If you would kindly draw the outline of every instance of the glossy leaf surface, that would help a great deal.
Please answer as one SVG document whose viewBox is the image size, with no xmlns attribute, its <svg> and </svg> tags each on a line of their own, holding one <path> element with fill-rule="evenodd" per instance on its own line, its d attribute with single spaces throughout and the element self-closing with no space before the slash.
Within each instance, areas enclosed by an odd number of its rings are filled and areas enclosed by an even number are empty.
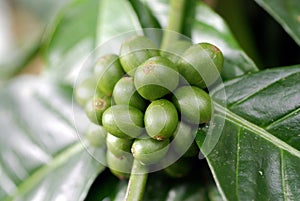
<svg viewBox="0 0 300 201">
<path fill-rule="evenodd" d="M 140 30 L 141 26 L 132 6 L 127 0 L 100 0 L 78 0 L 72 2 L 62 13 L 53 29 L 51 38 L 44 53 L 53 74 L 61 79 L 63 74 L 64 82 L 73 83 L 76 79 L 78 75 L 78 72 L 85 62 L 88 56 L 93 53 L 97 47 L 115 36 L 129 32 L 129 31 Z M 58 75 L 57 71 L 61 71 Z"/>
<path fill-rule="evenodd" d="M 243 76 L 225 83 L 226 99 L 220 88 L 215 90 L 212 95 L 216 102 L 215 107 L 216 114 L 212 124 L 215 126 L 208 135 L 207 139 L 218 139 L 217 144 L 206 144 L 206 146 L 214 149 L 204 149 L 203 151 L 206 155 L 212 171 L 224 199 L 231 200 L 299 200 L 300 190 L 300 139 L 299 135 L 300 131 L 300 66 L 295 66 L 268 70 L 253 74 Z M 223 127 L 219 127 L 220 123 L 225 117 L 225 123 Z M 227 108 L 220 105 L 225 103 L 227 100 Z M 214 135 L 221 130 L 221 136 Z"/>
<path fill-rule="evenodd" d="M 82 133 L 88 123 L 81 116 L 82 121 L 81 125 L 77 126 L 77 131 L 74 125 L 71 94 L 67 89 L 40 78 L 25 76 L 14 79 L 3 88 L 0 92 L 0 176 L 0 200 L 84 200 L 88 190 L 94 179 L 104 168 L 90 155 L 102 156 L 103 149 L 84 149 L 88 146 L 83 137 L 80 141 L 78 133 Z M 75 106 L 73 110 L 79 110 Z"/>
</svg>

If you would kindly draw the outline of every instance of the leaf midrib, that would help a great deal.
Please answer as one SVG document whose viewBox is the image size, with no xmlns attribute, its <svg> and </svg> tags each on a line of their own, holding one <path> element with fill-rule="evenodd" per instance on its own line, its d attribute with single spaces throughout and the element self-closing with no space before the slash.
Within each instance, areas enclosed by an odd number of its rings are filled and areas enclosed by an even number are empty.
<svg viewBox="0 0 300 201">
<path fill-rule="evenodd" d="M 45 165 L 39 168 L 32 174 L 19 184 L 18 185 L 16 190 L 15 193 L 9 196 L 4 200 L 7 201 L 11 201 L 15 199 L 17 197 L 24 194 L 30 190 L 34 187 L 53 170 L 54 170 L 61 166 L 66 162 L 67 162 L 69 158 L 75 155 L 84 149 L 84 146 L 81 141 L 79 141 L 68 148 L 61 153 L 56 156 L 52 161 Z"/>
<path fill-rule="evenodd" d="M 264 129 L 248 121 L 232 112 L 228 109 L 222 106 L 215 102 L 214 101 L 215 110 L 222 115 L 222 117 L 234 124 L 238 126 L 241 126 L 250 131 L 251 131 L 261 137 L 278 147 L 282 149 L 299 158 L 300 158 L 300 151 L 291 146 L 285 142 L 279 139 Z"/>
<path fill-rule="evenodd" d="M 232 112 L 228 109 L 215 102 L 214 103 L 216 114 L 216 115 L 238 126 L 239 128 L 239 133 L 241 128 L 243 128 L 248 130 L 271 143 L 280 149 L 281 169 L 282 187 L 284 200 L 287 200 L 287 189 L 286 184 L 284 178 L 284 171 L 283 157 L 284 151 L 285 151 L 299 158 L 300 158 L 300 151 L 294 148 L 288 144 L 281 140 L 262 128 L 252 123 L 240 116 L 239 116 Z M 214 167 L 211 165 L 210 160 L 207 160 L 209 167 L 211 168 L 214 179 L 223 199 L 227 201 L 227 198 L 221 187 L 214 170 Z M 236 175 L 236 188 L 235 186 L 236 193 L 237 198 L 238 196 L 238 192 L 237 190 L 239 185 L 238 182 L 238 176 Z M 237 175 L 238 169 L 238 157 L 239 159 L 238 155 L 237 158 L 236 165 L 237 165 L 236 173 Z M 238 148 L 239 144 L 238 142 L 237 151 L 239 151 L 239 146 Z M 239 143 L 239 138 L 238 141 Z"/>
<path fill-rule="evenodd" d="M 284 165 L 283 152 L 284 151 L 280 150 L 280 166 L 281 178 L 282 178 L 281 180 L 283 192 L 283 197 L 284 201 L 288 200 L 287 199 L 287 190 L 285 181 L 284 177 L 285 179 L 284 169 Z"/>
</svg>

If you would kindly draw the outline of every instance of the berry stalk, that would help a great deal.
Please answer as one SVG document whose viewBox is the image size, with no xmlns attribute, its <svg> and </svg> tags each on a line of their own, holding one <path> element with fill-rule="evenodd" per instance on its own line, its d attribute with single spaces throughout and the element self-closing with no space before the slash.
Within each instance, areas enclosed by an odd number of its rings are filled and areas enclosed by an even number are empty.
<svg viewBox="0 0 300 201">
<path fill-rule="evenodd" d="M 143 198 L 144 193 L 147 181 L 148 176 L 147 169 L 146 167 L 142 165 L 139 161 L 135 160 L 134 160 L 130 177 L 129 181 L 125 198 L 125 201 L 141 201 Z"/>
</svg>

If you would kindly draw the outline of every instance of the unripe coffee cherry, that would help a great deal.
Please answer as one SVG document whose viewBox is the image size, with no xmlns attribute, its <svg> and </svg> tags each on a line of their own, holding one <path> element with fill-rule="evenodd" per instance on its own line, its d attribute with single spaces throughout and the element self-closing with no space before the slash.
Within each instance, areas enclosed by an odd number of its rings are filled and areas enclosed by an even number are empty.
<svg viewBox="0 0 300 201">
<path fill-rule="evenodd" d="M 120 179 L 124 179 L 129 177 L 130 173 L 132 167 L 133 159 L 132 155 L 127 155 L 123 157 L 117 157 L 108 150 L 106 154 L 106 156 L 107 164 L 111 172 Z"/>
<path fill-rule="evenodd" d="M 113 98 L 116 104 L 123 105 L 128 105 L 133 106 L 142 111 L 144 111 L 145 110 L 147 105 L 146 100 L 142 98 L 135 88 L 133 78 L 131 77 L 124 77 L 120 79 L 116 84 L 113 91 Z"/>
<path fill-rule="evenodd" d="M 212 113 L 212 105 L 210 97 L 205 91 L 197 87 L 185 86 L 184 87 L 178 88 L 174 93 L 174 95 L 172 99 L 177 109 L 181 112 L 182 118 L 182 119 L 187 121 L 190 123 L 195 124 L 199 124 L 207 122 L 210 120 Z"/>
<path fill-rule="evenodd" d="M 198 154 L 199 150 L 194 140 L 196 136 L 197 128 L 195 125 L 190 125 L 186 123 L 181 121 L 182 122 L 179 122 L 175 132 L 174 133 L 174 138 L 172 141 L 173 149 L 179 154 L 184 156 L 185 157 L 190 157 L 194 156 Z"/>
<path fill-rule="evenodd" d="M 151 138 L 147 138 L 149 139 L 135 139 L 131 150 L 134 158 L 140 162 L 141 164 L 148 165 L 156 163 L 162 159 L 166 154 L 168 150 L 169 146 L 169 141 L 168 139 L 160 141 L 155 140 Z"/>
<path fill-rule="evenodd" d="M 106 110 L 103 114 L 103 116 L 102 120 L 103 126 L 107 131 L 113 135 L 117 136 L 116 137 L 129 139 L 138 137 L 143 131 L 144 124 L 143 119 L 143 113 L 139 110 L 134 107 L 125 105 L 114 105 Z"/>
<path fill-rule="evenodd" d="M 179 40 L 169 44 L 168 45 L 166 48 L 166 49 L 161 50 L 161 56 L 168 58 L 171 61 L 176 64 L 177 62 L 183 54 L 185 50 L 187 50 L 191 45 L 192 47 L 192 42 L 187 40 Z"/>
<path fill-rule="evenodd" d="M 104 95 L 99 92 L 97 94 L 88 101 L 85 107 L 85 111 L 89 119 L 94 123 L 100 125 L 102 125 L 102 116 L 105 110 L 109 108 L 111 105 L 111 97 L 109 96 Z"/>
<path fill-rule="evenodd" d="M 203 88 L 207 87 L 214 83 L 220 76 L 220 72 L 223 66 L 224 59 L 221 51 L 215 46 L 211 44 L 207 43 L 200 43 L 192 46 L 185 51 L 182 57 L 178 62 L 178 66 L 180 74 L 192 85 L 194 85 Z"/>
<path fill-rule="evenodd" d="M 75 98 L 78 104 L 79 103 L 81 106 L 85 106 L 88 100 L 90 100 L 93 96 L 94 95 L 97 83 L 95 77 L 91 76 L 93 77 L 89 77 L 84 80 L 76 87 L 75 92 Z"/>
<path fill-rule="evenodd" d="M 160 98 L 174 90 L 178 86 L 179 80 L 179 74 L 175 65 L 171 61 L 166 58 L 158 56 L 159 57 L 154 57 L 149 59 L 140 66 L 137 69 L 134 76 L 134 83 L 137 90 L 140 95 L 144 98 L 148 100 L 154 100 Z"/>
<path fill-rule="evenodd" d="M 105 145 L 107 132 L 103 127 L 98 125 L 94 124 L 91 123 L 88 129 L 88 131 L 86 135 L 86 137 L 88 140 L 89 144 L 95 147 L 101 147 Z"/>
<path fill-rule="evenodd" d="M 150 39 L 144 36 L 136 36 L 126 41 L 121 45 L 120 52 L 120 61 L 125 72 L 130 75 L 133 76 L 136 68 L 148 59 L 152 57 L 160 55 L 159 54 L 159 52 L 155 45 L 154 45 Z"/>
<path fill-rule="evenodd" d="M 109 133 L 107 133 L 106 141 L 107 149 L 117 157 L 123 157 L 126 155 L 131 154 L 131 148 L 133 141 L 128 139 L 120 138 L 117 137 Z"/>
<path fill-rule="evenodd" d="M 99 58 L 94 68 L 94 73 L 96 77 L 97 81 L 97 86 L 99 90 L 103 92 L 107 95 L 111 96 L 115 85 L 120 78 L 122 78 L 125 73 L 119 61 L 119 57 L 117 55 L 113 54 L 109 54 Z"/>
<path fill-rule="evenodd" d="M 144 118 L 145 127 L 148 135 L 153 138 L 157 140 L 163 140 L 168 138 L 172 136 L 177 126 L 178 122 L 178 116 L 177 111 L 174 105 L 169 101 L 165 99 L 160 99 L 162 100 L 156 100 L 154 101 L 147 107 Z"/>
</svg>

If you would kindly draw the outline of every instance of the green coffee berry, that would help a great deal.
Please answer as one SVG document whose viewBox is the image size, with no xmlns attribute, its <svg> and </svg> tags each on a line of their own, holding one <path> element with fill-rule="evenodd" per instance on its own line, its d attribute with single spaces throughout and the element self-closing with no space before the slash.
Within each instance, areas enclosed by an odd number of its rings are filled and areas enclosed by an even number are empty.
<svg viewBox="0 0 300 201">
<path fill-rule="evenodd" d="M 131 154 L 131 148 L 133 141 L 128 139 L 120 138 L 117 137 L 109 133 L 107 135 L 106 141 L 107 149 L 117 157 L 122 157 L 126 155 Z"/>
<path fill-rule="evenodd" d="M 134 158 L 140 162 L 141 164 L 148 165 L 156 163 L 159 161 L 167 154 L 169 146 L 169 139 L 158 141 L 151 138 L 147 138 L 149 139 L 135 139 L 132 146 L 131 150 Z"/>
<path fill-rule="evenodd" d="M 136 68 L 148 59 L 152 57 L 160 55 L 159 54 L 159 52 L 155 45 L 153 44 L 151 40 L 144 36 L 136 36 L 126 41 L 121 45 L 120 52 L 120 61 L 125 72 L 130 75 L 133 76 Z"/>
<path fill-rule="evenodd" d="M 154 100 L 160 98 L 174 90 L 178 86 L 179 80 L 179 74 L 175 65 L 171 61 L 166 58 L 158 56 L 159 57 L 153 57 L 149 59 L 137 68 L 134 77 L 134 83 L 137 90 L 140 95 L 144 98 L 148 100 Z"/>
<path fill-rule="evenodd" d="M 96 93 L 95 96 L 90 99 L 87 103 L 85 107 L 85 111 L 89 119 L 94 123 L 100 125 L 102 125 L 102 116 L 105 110 L 111 106 L 111 97 L 104 95 L 100 93 Z"/>
<path fill-rule="evenodd" d="M 161 56 L 168 58 L 168 59 L 174 63 L 178 63 L 177 62 L 183 54 L 185 50 L 187 50 L 191 45 L 192 47 L 192 43 L 191 41 L 183 40 L 178 40 L 173 43 L 169 44 L 166 48 L 167 49 L 161 50 Z"/>
<path fill-rule="evenodd" d="M 119 58 L 117 55 L 113 54 L 109 54 L 99 58 L 94 68 L 94 73 L 96 77 L 97 81 L 97 88 L 101 91 L 105 93 L 107 95 L 112 95 L 113 89 L 115 85 L 120 78 L 122 78 L 125 73 L 120 63 Z"/>
<path fill-rule="evenodd" d="M 191 161 L 185 158 L 181 158 L 163 170 L 167 173 L 170 177 L 178 178 L 181 178 L 185 176 L 190 172 L 192 164 L 191 165 Z"/>
<path fill-rule="evenodd" d="M 84 80 L 76 87 L 75 92 L 75 98 L 77 102 L 78 103 L 82 106 L 85 106 L 88 100 L 92 98 L 95 92 L 96 87 L 97 83 L 95 77 L 89 77 Z"/>
<path fill-rule="evenodd" d="M 197 87 L 185 86 L 184 87 L 178 88 L 174 93 L 174 95 L 172 99 L 176 107 L 181 113 L 181 117 L 182 119 L 194 124 L 199 124 L 207 122 L 210 120 L 212 113 L 212 105 L 210 97 L 205 91 Z"/>
<path fill-rule="evenodd" d="M 180 74 L 192 85 L 194 85 L 203 88 L 210 86 L 212 84 L 219 78 L 221 69 L 222 69 L 224 60 L 222 52 L 215 46 L 211 44 L 207 43 L 200 43 L 192 46 L 185 51 L 182 57 L 178 62 L 178 66 Z"/>
<path fill-rule="evenodd" d="M 143 118 L 143 113 L 139 110 L 134 107 L 125 105 L 114 105 L 106 110 L 103 114 L 102 120 L 103 126 L 108 132 L 117 137 L 121 138 L 125 138 L 129 139 L 138 137 L 143 131 L 143 125 L 144 127 Z"/>
<path fill-rule="evenodd" d="M 174 105 L 169 101 L 165 99 L 160 99 L 162 100 L 156 100 L 151 103 L 147 108 L 145 114 L 144 121 L 146 130 L 148 135 L 153 138 L 157 140 L 163 140 L 168 138 L 172 136 L 177 126 L 178 122 L 178 116 L 177 111 Z"/>
<path fill-rule="evenodd" d="M 91 123 L 89 127 L 87 132 L 86 137 L 90 145 L 94 146 L 95 147 L 101 147 L 105 145 L 107 132 L 106 131 L 103 127 L 98 125 L 94 124 Z"/>
<path fill-rule="evenodd" d="M 182 122 L 179 122 L 175 132 L 174 133 L 174 138 L 172 141 L 173 149 L 179 154 L 184 156 L 185 157 L 190 157 L 194 156 L 198 154 L 199 150 L 197 146 L 194 141 L 197 130 L 196 126 L 190 125 L 186 123 L 181 121 Z"/>
<path fill-rule="evenodd" d="M 116 84 L 113 91 L 113 98 L 116 104 L 124 105 L 128 105 L 133 106 L 142 111 L 146 110 L 147 104 L 146 100 L 141 97 L 136 90 L 134 84 L 133 78 L 131 77 L 124 77 L 120 79 Z"/>
<path fill-rule="evenodd" d="M 133 159 L 132 155 L 128 155 L 121 157 L 117 157 L 112 153 L 109 151 L 107 151 L 106 156 L 107 164 L 111 172 L 120 179 L 124 179 L 129 177 L 131 171 L 133 160 Z"/>
</svg>

